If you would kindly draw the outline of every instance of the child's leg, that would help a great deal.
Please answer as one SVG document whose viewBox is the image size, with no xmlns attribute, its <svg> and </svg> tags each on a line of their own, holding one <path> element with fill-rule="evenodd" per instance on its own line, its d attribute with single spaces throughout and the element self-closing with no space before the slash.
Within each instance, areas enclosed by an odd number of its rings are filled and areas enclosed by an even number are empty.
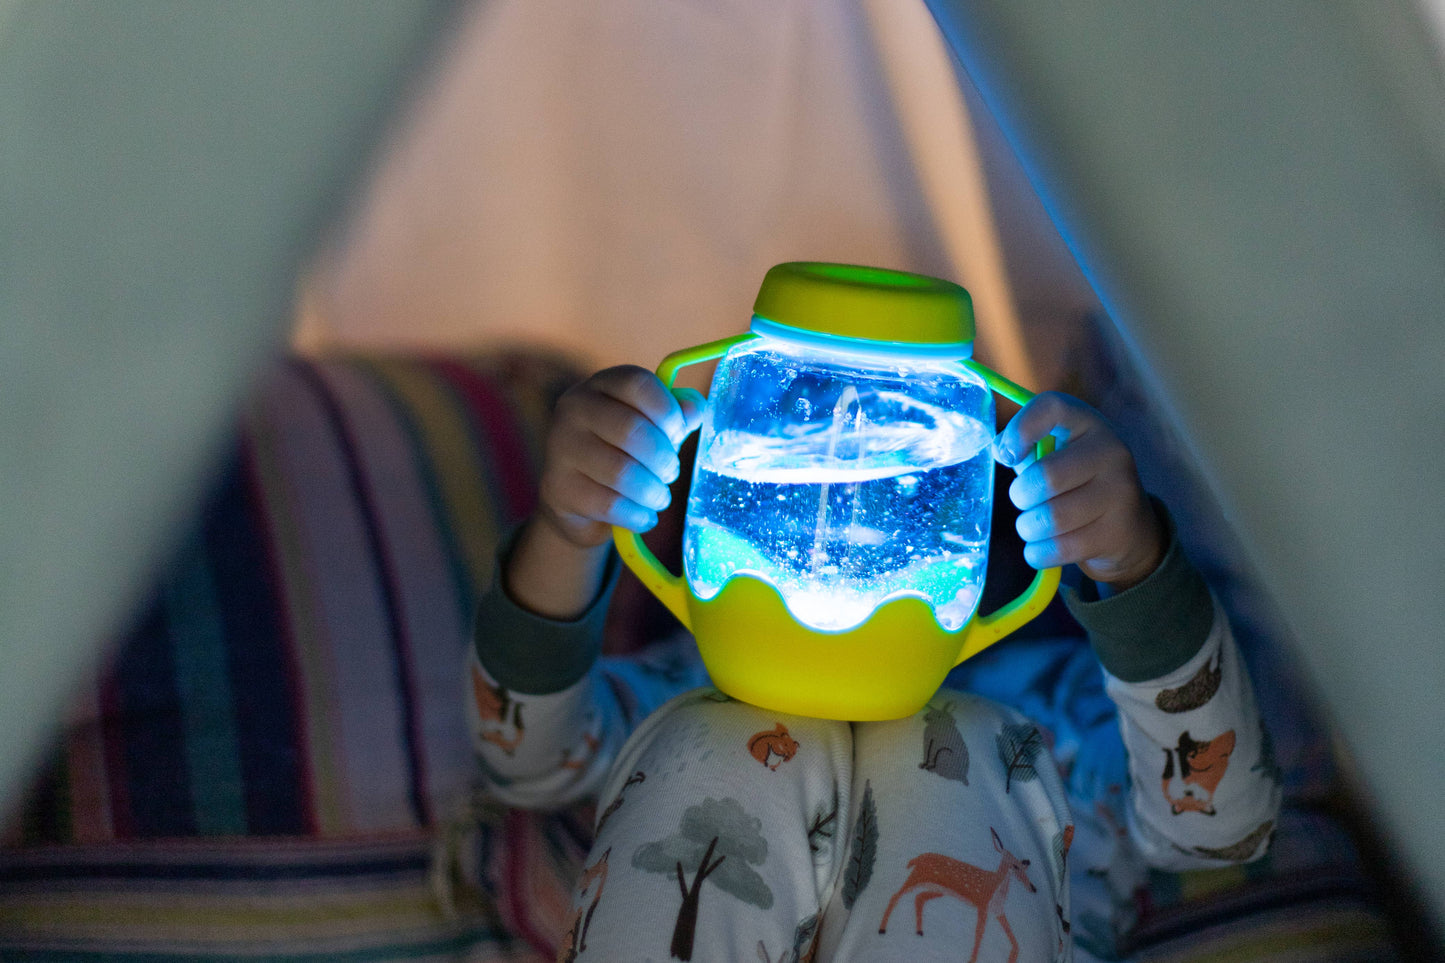
<svg viewBox="0 0 1445 963">
<path fill-rule="evenodd" d="M 838 828 L 848 805 L 851 742 L 849 725 L 767 712 L 704 689 L 673 699 L 646 720 L 625 746 L 599 802 L 598 835 L 573 901 L 574 924 L 558 958 L 607 961 L 680 958 L 700 961 L 779 960 L 809 946 L 844 842 Z"/>
<path fill-rule="evenodd" d="M 1063 924 L 1069 914 L 1063 857 L 1072 836 L 1064 792 L 1049 749 L 1038 730 L 1016 713 L 986 699 L 944 690 L 918 715 L 892 722 L 855 724 L 852 802 L 840 872 L 824 915 L 819 961 L 1050 961 L 1071 959 L 1071 946 Z"/>
</svg>

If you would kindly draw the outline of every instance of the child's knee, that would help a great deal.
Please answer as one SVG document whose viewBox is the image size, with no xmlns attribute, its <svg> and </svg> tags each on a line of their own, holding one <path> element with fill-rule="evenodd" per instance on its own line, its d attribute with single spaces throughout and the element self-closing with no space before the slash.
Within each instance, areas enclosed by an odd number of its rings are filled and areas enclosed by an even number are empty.
<svg viewBox="0 0 1445 963">
<path fill-rule="evenodd" d="M 664 792 L 698 798 L 752 795 L 775 805 L 800 804 L 815 796 L 835 796 L 838 784 L 847 785 L 852 761 L 852 733 L 847 723 L 776 713 L 734 700 L 711 687 L 688 692 L 666 704 L 644 722 L 624 747 L 601 797 L 599 823 L 608 810 L 629 794 Z"/>
<path fill-rule="evenodd" d="M 855 752 L 860 769 L 881 773 L 896 767 L 899 771 L 919 769 L 943 779 L 968 785 L 970 772 L 994 744 L 998 735 L 1019 727 L 1033 728 L 1022 716 L 995 702 L 975 695 L 943 689 L 919 711 L 902 719 L 860 725 L 855 735 Z"/>
<path fill-rule="evenodd" d="M 986 698 L 943 689 L 922 710 L 904 719 L 858 726 L 855 733 L 854 796 L 858 796 L 871 784 L 876 794 L 884 786 L 911 806 L 933 812 L 1010 814 L 1053 835 L 1070 823 L 1067 801 L 1047 732 L 1014 710 Z"/>
<path fill-rule="evenodd" d="M 1019 959 L 1048 959 L 1062 946 L 1061 925 L 1068 911 L 1063 862 L 1071 838 L 1066 801 L 1044 733 L 1017 712 L 978 696 L 943 690 L 915 715 L 889 722 L 861 724 L 855 727 L 854 816 L 847 830 L 857 846 L 848 854 L 822 929 L 825 946 L 837 959 L 951 959 L 979 931 L 970 910 L 991 906 L 989 894 L 978 895 L 972 888 L 950 890 L 960 878 L 997 878 L 1006 869 L 1018 883 L 1018 893 L 986 919 L 1005 914 L 1020 928 L 1019 940 L 1028 946 Z M 1012 940 L 997 926 L 983 933 L 991 958 L 1002 958 Z M 931 904 L 931 898 L 947 891 L 957 898 Z M 911 931 L 929 935 L 927 944 L 914 943 Z"/>
</svg>

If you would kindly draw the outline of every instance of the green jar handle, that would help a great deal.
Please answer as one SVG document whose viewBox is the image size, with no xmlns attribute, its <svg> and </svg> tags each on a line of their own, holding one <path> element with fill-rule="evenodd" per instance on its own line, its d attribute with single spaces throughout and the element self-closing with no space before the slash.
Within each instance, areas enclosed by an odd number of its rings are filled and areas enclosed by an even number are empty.
<svg viewBox="0 0 1445 963">
<path fill-rule="evenodd" d="M 673 574 L 659 561 L 637 533 L 619 526 L 613 526 L 613 539 L 621 560 L 685 627 L 692 629 L 687 602 L 690 593 L 683 577 Z M 673 390 L 677 373 L 684 367 L 720 358 L 733 346 L 757 338 L 751 331 L 742 334 L 673 352 L 663 359 L 655 372 L 669 390 Z"/>
<path fill-rule="evenodd" d="M 975 616 L 966 627 L 957 662 L 962 662 L 1032 620 L 1046 608 L 1056 593 L 1061 577 L 1061 567 L 1040 569 L 1023 593 L 991 614 Z M 1034 397 L 1033 393 L 1000 375 L 972 358 L 961 363 L 967 369 L 982 378 L 989 389 L 1022 406 Z M 1053 436 L 1047 436 L 1036 444 L 1036 457 L 1041 459 L 1055 448 Z"/>
</svg>

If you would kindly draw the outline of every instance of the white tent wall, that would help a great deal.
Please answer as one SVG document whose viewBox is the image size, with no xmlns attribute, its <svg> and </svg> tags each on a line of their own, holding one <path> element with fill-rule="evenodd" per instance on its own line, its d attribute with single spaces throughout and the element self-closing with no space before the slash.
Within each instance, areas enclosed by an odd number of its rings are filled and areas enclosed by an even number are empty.
<svg viewBox="0 0 1445 963">
<path fill-rule="evenodd" d="M 976 124 L 955 80 L 951 56 L 921 0 L 787 0 L 775 3 L 669 4 L 628 0 L 597 6 L 554 0 L 491 0 L 473 5 L 439 70 L 308 286 L 296 340 L 304 349 L 442 347 L 511 340 L 548 343 L 600 364 L 655 364 L 667 350 L 731 335 L 745 326 L 757 284 L 771 263 L 802 258 L 878 264 L 957 278 L 972 290 L 980 314 L 981 348 L 1005 373 L 1027 384 L 1047 382 L 1059 364 L 1058 341 L 1023 329 L 1019 314 L 1056 326 L 1092 306 L 1093 297 L 993 124 Z"/>
<path fill-rule="evenodd" d="M 559 0 L 497 0 L 473 4 L 438 78 L 411 111 L 412 118 L 307 291 L 297 341 L 309 348 L 460 347 L 501 340 L 541 341 L 604 363 L 654 363 L 669 349 L 733 334 L 745 321 L 756 282 L 769 265 L 805 248 L 821 258 L 916 265 L 941 270 L 935 229 L 916 189 L 858 4 L 661 4 L 640 0 L 588 6 Z"/>
<path fill-rule="evenodd" d="M 1401 2 L 1162 5 L 1112 0 L 1080 6 L 1025 0 L 1002 4 L 955 0 L 929 0 L 939 24 L 1006 130 L 1113 320 L 1125 335 L 1257 569 L 1291 624 L 1298 654 L 1311 672 L 1405 862 L 1424 885 L 1437 919 L 1445 919 L 1445 776 L 1435 751 L 1445 659 L 1439 616 L 1445 509 L 1439 490 L 1445 397 L 1445 79 L 1422 10 Z"/>
<path fill-rule="evenodd" d="M 183 4 L 145 0 L 110 5 L 47 0 L 0 0 L 0 430 L 0 813 L 7 807 L 75 684 L 121 619 L 201 484 L 214 441 L 224 432 L 254 369 L 283 340 L 298 270 L 359 170 L 425 44 L 433 37 L 448 5 L 434 0 L 329 0 L 298 5 L 285 0 L 224 4 Z"/>
</svg>

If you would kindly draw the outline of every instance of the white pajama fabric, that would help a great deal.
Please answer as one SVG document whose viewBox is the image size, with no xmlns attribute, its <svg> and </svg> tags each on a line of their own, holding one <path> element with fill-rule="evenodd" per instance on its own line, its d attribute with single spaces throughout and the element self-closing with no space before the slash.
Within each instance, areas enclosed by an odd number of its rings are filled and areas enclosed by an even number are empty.
<svg viewBox="0 0 1445 963">
<path fill-rule="evenodd" d="M 782 715 L 732 700 L 685 671 L 643 678 L 602 661 L 570 689 L 547 695 L 525 695 L 500 688 L 473 654 L 470 711 L 477 752 L 493 796 L 511 805 L 545 809 L 595 794 L 598 800 L 597 837 L 574 896 L 574 922 L 558 958 L 604 961 L 690 959 L 702 961 L 1051 961 L 1072 959 L 1069 853 L 1076 833 L 1098 832 L 1093 812 L 1075 824 L 1052 753 L 1051 736 L 1011 709 L 971 694 L 942 690 L 917 715 L 888 723 L 847 723 Z M 1264 852 L 1280 799 L 1276 773 L 1239 655 L 1217 601 L 1213 626 L 1199 654 L 1165 678 L 1134 684 L 1106 677 L 1130 763 L 1128 826 L 1132 855 L 1171 868 L 1227 865 Z M 650 714 L 670 686 L 682 691 Z M 1086 851 L 1112 844 L 1090 839 Z"/>
</svg>

